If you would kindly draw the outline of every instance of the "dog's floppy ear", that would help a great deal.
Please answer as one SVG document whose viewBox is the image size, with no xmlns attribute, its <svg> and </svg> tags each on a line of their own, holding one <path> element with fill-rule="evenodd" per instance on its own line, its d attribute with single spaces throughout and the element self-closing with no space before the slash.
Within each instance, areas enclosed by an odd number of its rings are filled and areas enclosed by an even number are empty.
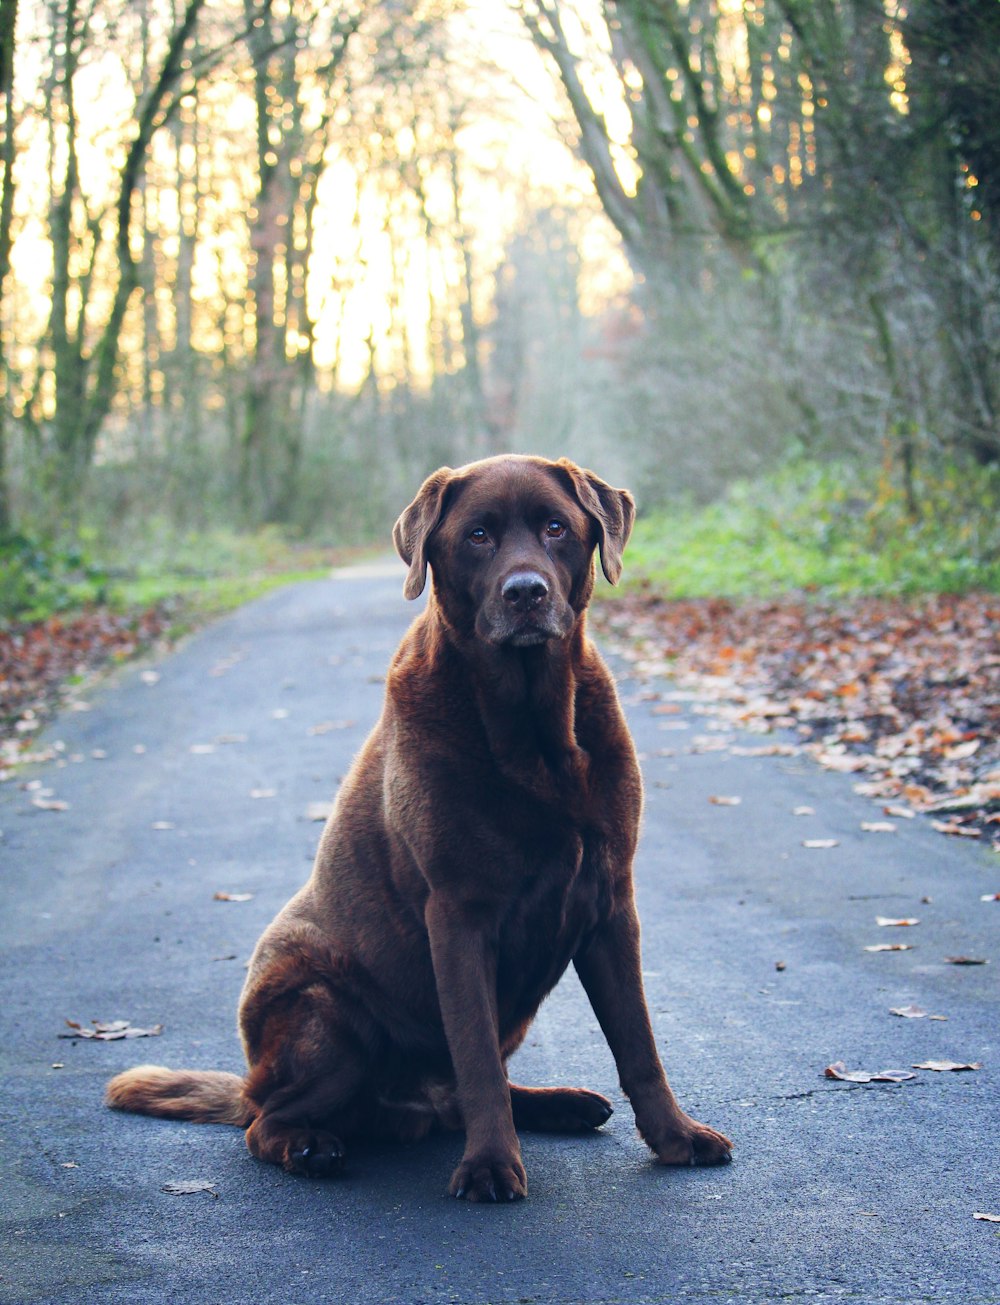
<svg viewBox="0 0 1000 1305">
<path fill-rule="evenodd" d="M 420 595 L 425 587 L 427 566 L 426 549 L 428 539 L 440 521 L 443 512 L 445 492 L 454 474 L 450 467 L 441 467 L 425 480 L 417 495 L 396 521 L 393 531 L 393 541 L 399 555 L 409 567 L 403 590 L 406 599 L 414 599 Z"/>
<path fill-rule="evenodd" d="M 574 493 L 583 508 L 597 525 L 599 553 L 603 572 L 610 583 L 617 584 L 622 570 L 622 556 L 635 520 L 635 504 L 631 494 L 626 490 L 614 488 L 591 471 L 580 467 L 563 457 L 557 464 L 570 479 Z"/>
</svg>

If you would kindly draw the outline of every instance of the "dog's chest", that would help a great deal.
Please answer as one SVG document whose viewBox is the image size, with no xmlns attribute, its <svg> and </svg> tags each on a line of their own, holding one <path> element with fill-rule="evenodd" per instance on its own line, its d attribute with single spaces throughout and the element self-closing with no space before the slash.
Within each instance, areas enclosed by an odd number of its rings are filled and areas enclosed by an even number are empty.
<svg viewBox="0 0 1000 1305">
<path fill-rule="evenodd" d="M 607 890 L 581 836 L 569 835 L 558 851 L 550 846 L 549 855 L 524 876 L 518 892 L 509 901 L 498 931 L 497 986 L 502 1021 L 520 1019 L 533 1011 L 563 973 L 584 938 L 596 926 L 606 905 Z"/>
</svg>

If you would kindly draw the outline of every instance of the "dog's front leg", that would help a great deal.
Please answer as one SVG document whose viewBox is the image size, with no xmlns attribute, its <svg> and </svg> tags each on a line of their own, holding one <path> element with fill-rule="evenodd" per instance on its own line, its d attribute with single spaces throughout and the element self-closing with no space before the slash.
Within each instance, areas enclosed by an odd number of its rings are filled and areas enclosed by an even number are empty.
<svg viewBox="0 0 1000 1305">
<path fill-rule="evenodd" d="M 714 1164 L 729 1161 L 732 1144 L 725 1136 L 691 1118 L 680 1107 L 670 1087 L 656 1048 L 642 986 L 638 919 L 632 901 L 620 904 L 611 917 L 602 923 L 573 961 L 616 1061 L 622 1087 L 631 1102 L 640 1133 L 662 1164 Z"/>
<path fill-rule="evenodd" d="M 457 1093 L 466 1131 L 465 1153 L 449 1184 L 450 1194 L 474 1201 L 509 1201 L 526 1196 L 526 1178 L 512 1116 L 509 1085 L 500 1054 L 496 997 L 496 948 L 490 925 L 475 907 L 432 892 L 425 912 L 440 1007 L 456 1080 Z"/>
</svg>

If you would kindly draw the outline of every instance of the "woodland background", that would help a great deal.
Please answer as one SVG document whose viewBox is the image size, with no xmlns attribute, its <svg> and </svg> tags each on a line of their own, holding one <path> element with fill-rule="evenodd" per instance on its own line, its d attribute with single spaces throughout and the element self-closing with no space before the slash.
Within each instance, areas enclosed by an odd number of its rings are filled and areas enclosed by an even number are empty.
<svg viewBox="0 0 1000 1305">
<path fill-rule="evenodd" d="M 276 0 L 2 0 L 0 11 L 0 517 L 6 613 L 33 611 L 56 571 L 129 575 L 149 556 L 205 559 L 265 526 L 273 538 L 344 544 L 386 539 L 387 524 L 432 467 L 509 449 L 571 455 L 637 492 L 654 556 L 668 520 L 690 527 L 706 503 L 720 511 L 701 556 L 778 531 L 777 578 L 907 588 L 994 586 L 1000 565 L 996 507 L 1000 453 L 1000 3 L 974 0 Z M 788 553 L 808 537 L 816 569 L 797 576 Z M 845 540 L 855 561 L 845 577 L 822 570 Z M 729 568 L 708 575 L 708 588 L 726 587 Z M 891 553 L 898 561 L 883 574 L 871 560 Z"/>
</svg>

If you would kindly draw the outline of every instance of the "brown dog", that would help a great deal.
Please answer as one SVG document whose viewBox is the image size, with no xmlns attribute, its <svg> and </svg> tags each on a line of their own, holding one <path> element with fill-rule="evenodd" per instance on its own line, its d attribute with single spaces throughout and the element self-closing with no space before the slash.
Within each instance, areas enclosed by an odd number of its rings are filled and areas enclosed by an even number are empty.
<svg viewBox="0 0 1000 1305">
<path fill-rule="evenodd" d="M 635 755 L 609 672 L 585 634 L 585 610 L 593 588 L 595 546 L 607 579 L 616 583 L 635 512 L 632 498 L 570 462 L 506 455 L 431 475 L 395 525 L 394 543 L 409 568 L 403 593 L 415 599 L 432 571 L 432 599 L 401 642 L 388 674 L 383 714 L 346 779 L 322 838 L 311 878 L 265 931 L 253 956 L 241 1002 L 240 1023 L 248 1076 L 142 1066 L 118 1075 L 107 1088 L 111 1106 L 165 1117 L 243 1125 L 251 1153 L 294 1172 L 323 1177 L 342 1166 L 343 1139 L 365 1133 L 417 1138 L 436 1125 L 465 1128 L 466 1146 L 449 1191 L 473 1201 L 514 1200 L 527 1192 L 516 1127 L 565 1131 L 598 1128 L 612 1112 L 605 1097 L 579 1088 L 525 1088 L 508 1082 L 506 1067 L 543 999 L 572 960 L 610 1045 L 642 1136 L 664 1164 L 717 1163 L 730 1159 L 730 1140 L 683 1113 L 670 1090 L 656 1050 L 644 998 L 631 870 L 641 807 L 641 783 Z"/>
</svg>

